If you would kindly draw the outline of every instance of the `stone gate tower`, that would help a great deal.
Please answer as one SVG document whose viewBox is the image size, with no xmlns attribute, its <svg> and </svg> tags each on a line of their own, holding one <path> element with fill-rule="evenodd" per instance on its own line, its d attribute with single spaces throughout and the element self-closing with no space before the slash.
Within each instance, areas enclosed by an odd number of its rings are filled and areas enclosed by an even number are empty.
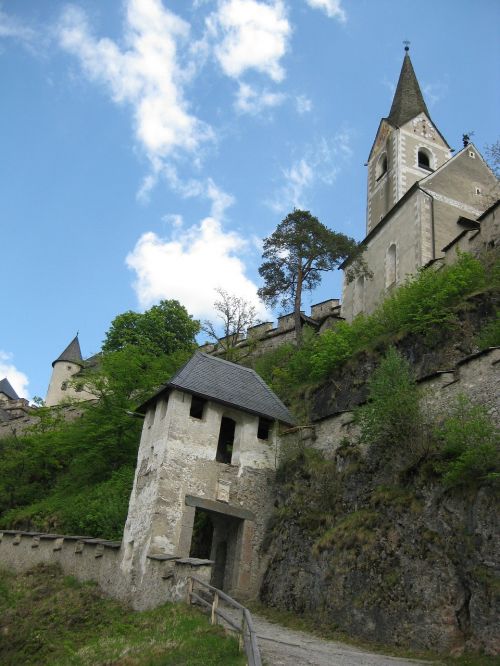
<svg viewBox="0 0 500 666">
<path fill-rule="evenodd" d="M 138 589 L 147 575 L 151 560 L 190 557 L 208 558 L 215 561 L 212 581 L 218 588 L 244 595 L 257 593 L 260 581 L 260 546 L 272 506 L 272 485 L 279 447 L 278 424 L 293 425 L 293 418 L 284 405 L 253 370 L 197 351 L 189 362 L 166 384 L 137 411 L 145 415 L 133 487 L 123 541 L 122 573 Z"/>
</svg>

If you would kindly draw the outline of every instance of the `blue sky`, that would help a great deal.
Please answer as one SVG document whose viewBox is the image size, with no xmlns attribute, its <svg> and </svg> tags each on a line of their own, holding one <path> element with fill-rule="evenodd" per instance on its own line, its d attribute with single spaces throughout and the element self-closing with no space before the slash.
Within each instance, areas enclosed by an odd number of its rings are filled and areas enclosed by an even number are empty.
<svg viewBox="0 0 500 666">
<path fill-rule="evenodd" d="M 177 298 L 197 318 L 210 318 L 217 286 L 253 301 L 259 284 L 260 242 L 294 206 L 308 209 L 329 227 L 361 239 L 365 229 L 366 161 L 380 118 L 388 113 L 403 58 L 403 39 L 411 40 L 410 54 L 433 120 L 452 146 L 460 149 L 462 133 L 470 131 L 479 150 L 498 139 L 500 3 L 496 0 L 375 0 L 80 0 L 70 4 L 59 0 L 5 0 L 0 3 L 0 78 L 3 90 L 1 106 L 0 250 L 3 278 L 0 342 L 0 378 L 5 375 L 24 396 L 45 395 L 53 361 L 78 330 L 85 357 L 97 351 L 113 317 L 127 309 L 145 309 L 162 298 Z M 305 305 L 340 295 L 341 275 L 326 274 L 321 287 L 305 300 Z"/>
</svg>

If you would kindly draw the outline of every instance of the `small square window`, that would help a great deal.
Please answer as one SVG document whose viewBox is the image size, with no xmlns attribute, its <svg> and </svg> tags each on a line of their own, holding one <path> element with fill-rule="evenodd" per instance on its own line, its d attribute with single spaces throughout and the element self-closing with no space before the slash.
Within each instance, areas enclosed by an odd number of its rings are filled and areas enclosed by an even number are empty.
<svg viewBox="0 0 500 666">
<path fill-rule="evenodd" d="M 473 151 L 469 151 L 469 157 L 474 159 L 475 157 L 475 153 Z"/>
<path fill-rule="evenodd" d="M 475 187 L 475 193 L 476 195 L 480 195 L 481 193 L 481 189 L 479 187 Z"/>
<path fill-rule="evenodd" d="M 190 411 L 190 416 L 197 419 L 202 419 L 205 405 L 206 404 L 206 400 L 197 396 L 193 395 L 192 397 Z"/>
<path fill-rule="evenodd" d="M 269 436 L 272 426 L 272 421 L 261 417 L 259 420 L 257 438 L 263 440 L 268 440 Z"/>
</svg>

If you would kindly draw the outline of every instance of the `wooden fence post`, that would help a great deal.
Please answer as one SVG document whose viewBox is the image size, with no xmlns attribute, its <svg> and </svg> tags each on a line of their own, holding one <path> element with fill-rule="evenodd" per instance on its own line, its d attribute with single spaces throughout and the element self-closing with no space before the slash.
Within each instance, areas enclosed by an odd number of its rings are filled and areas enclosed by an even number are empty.
<svg viewBox="0 0 500 666">
<path fill-rule="evenodd" d="M 245 621 L 245 616 L 244 611 L 242 611 L 241 630 L 241 631 L 238 638 L 238 649 L 240 653 L 244 648 L 244 643 Z"/>
<path fill-rule="evenodd" d="M 219 596 L 217 592 L 215 592 L 213 601 L 212 605 L 211 620 L 211 624 L 217 624 L 217 618 L 216 611 L 218 607 L 219 600 Z"/>
</svg>

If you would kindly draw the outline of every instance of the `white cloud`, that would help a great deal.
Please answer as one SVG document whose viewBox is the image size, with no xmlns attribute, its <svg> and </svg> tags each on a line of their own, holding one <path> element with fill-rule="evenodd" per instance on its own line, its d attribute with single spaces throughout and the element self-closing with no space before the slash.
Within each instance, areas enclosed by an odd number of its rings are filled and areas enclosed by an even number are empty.
<svg viewBox="0 0 500 666">
<path fill-rule="evenodd" d="M 283 213 L 295 207 L 304 209 L 308 207 L 308 197 L 311 190 L 318 184 L 332 185 L 336 178 L 342 165 L 351 158 L 352 152 L 350 145 L 350 135 L 348 131 L 340 131 L 330 141 L 324 138 L 306 147 L 303 156 L 292 162 L 291 166 L 283 169 L 282 174 L 285 182 L 277 190 L 267 203 L 276 213 Z"/>
<path fill-rule="evenodd" d="M 0 9 L 0 38 L 11 38 L 28 43 L 32 41 L 35 36 L 34 30 L 23 24 L 16 18 L 10 16 Z"/>
<path fill-rule="evenodd" d="M 281 93 L 274 93 L 267 90 L 258 90 L 248 84 L 240 82 L 239 88 L 235 103 L 235 108 L 239 111 L 244 113 L 257 114 L 261 112 L 265 109 L 275 107 L 284 102 L 286 96 Z"/>
<path fill-rule="evenodd" d="M 423 95 L 428 104 L 428 106 L 432 108 L 433 106 L 444 98 L 445 98 L 448 92 L 448 85 L 445 83 L 440 82 L 432 84 L 423 84 Z"/>
<path fill-rule="evenodd" d="M 183 227 L 184 223 L 183 216 L 179 214 L 166 214 L 161 218 L 163 222 L 177 229 Z"/>
<path fill-rule="evenodd" d="M 268 75 L 273 81 L 278 82 L 284 80 L 285 72 L 280 61 L 287 51 L 288 41 L 291 34 L 291 27 L 286 15 L 285 5 L 282 0 L 275 0 L 271 2 L 262 2 L 255 0 L 221 0 L 216 11 L 207 20 L 210 32 L 222 38 L 215 48 L 215 55 L 222 69 L 227 76 L 238 79 L 250 69 Z"/>
<path fill-rule="evenodd" d="M 27 375 L 17 369 L 12 361 L 12 354 L 0 350 L 0 380 L 6 377 L 18 395 L 21 397 L 28 398 L 28 391 L 27 389 L 29 382 Z"/>
<path fill-rule="evenodd" d="M 257 287 L 245 274 L 245 266 L 240 255 L 246 250 L 247 242 L 235 232 L 225 232 L 220 222 L 213 217 L 208 217 L 185 231 L 175 229 L 169 238 L 162 238 L 150 231 L 141 236 L 132 252 L 126 258 L 127 266 L 137 274 L 134 286 L 141 307 L 146 308 L 163 298 L 176 298 L 195 316 L 201 318 L 209 317 L 213 314 L 214 288 L 223 287 L 251 302 L 262 314 L 264 310 L 256 295 Z"/>
<path fill-rule="evenodd" d="M 183 87 L 193 75 L 193 66 L 181 66 L 178 55 L 178 42 L 187 43 L 189 36 L 189 24 L 165 8 L 160 0 L 128 0 L 123 48 L 109 38 L 98 39 L 92 35 L 85 13 L 81 9 L 71 6 L 65 9 L 59 25 L 59 38 L 61 47 L 78 58 L 87 77 L 104 85 L 115 103 L 132 105 L 136 137 L 153 162 L 175 155 L 179 151 L 194 152 L 204 142 L 213 138 L 213 133 L 210 127 L 191 114 L 183 93 Z M 138 194 L 139 198 L 147 198 L 148 193 L 155 183 L 156 164 L 152 175 L 147 176 Z"/>
<path fill-rule="evenodd" d="M 162 219 L 172 225 L 170 233 L 166 238 L 152 232 L 144 233 L 126 258 L 126 265 L 137 274 L 133 286 L 141 307 L 146 308 L 164 298 L 177 298 L 194 316 L 202 318 L 210 317 L 213 311 L 214 289 L 222 287 L 254 304 L 260 314 L 265 315 L 265 308 L 257 298 L 257 286 L 245 275 L 244 253 L 255 251 L 254 246 L 237 233 L 223 230 L 222 221 L 226 211 L 234 202 L 234 198 L 216 185 L 212 179 L 182 181 L 174 168 L 169 165 L 161 174 L 168 179 L 173 189 L 183 197 L 204 196 L 210 203 L 210 214 L 198 224 L 185 229 L 183 218 L 179 215 L 166 215 Z"/>
<path fill-rule="evenodd" d="M 347 18 L 345 10 L 341 6 L 341 0 L 306 0 L 308 5 L 313 8 L 319 9 L 325 12 L 328 17 L 337 19 L 341 22 L 345 22 Z"/>
<path fill-rule="evenodd" d="M 312 101 L 304 95 L 300 95 L 295 98 L 296 108 L 297 112 L 302 115 L 311 111 L 313 106 Z"/>
</svg>

